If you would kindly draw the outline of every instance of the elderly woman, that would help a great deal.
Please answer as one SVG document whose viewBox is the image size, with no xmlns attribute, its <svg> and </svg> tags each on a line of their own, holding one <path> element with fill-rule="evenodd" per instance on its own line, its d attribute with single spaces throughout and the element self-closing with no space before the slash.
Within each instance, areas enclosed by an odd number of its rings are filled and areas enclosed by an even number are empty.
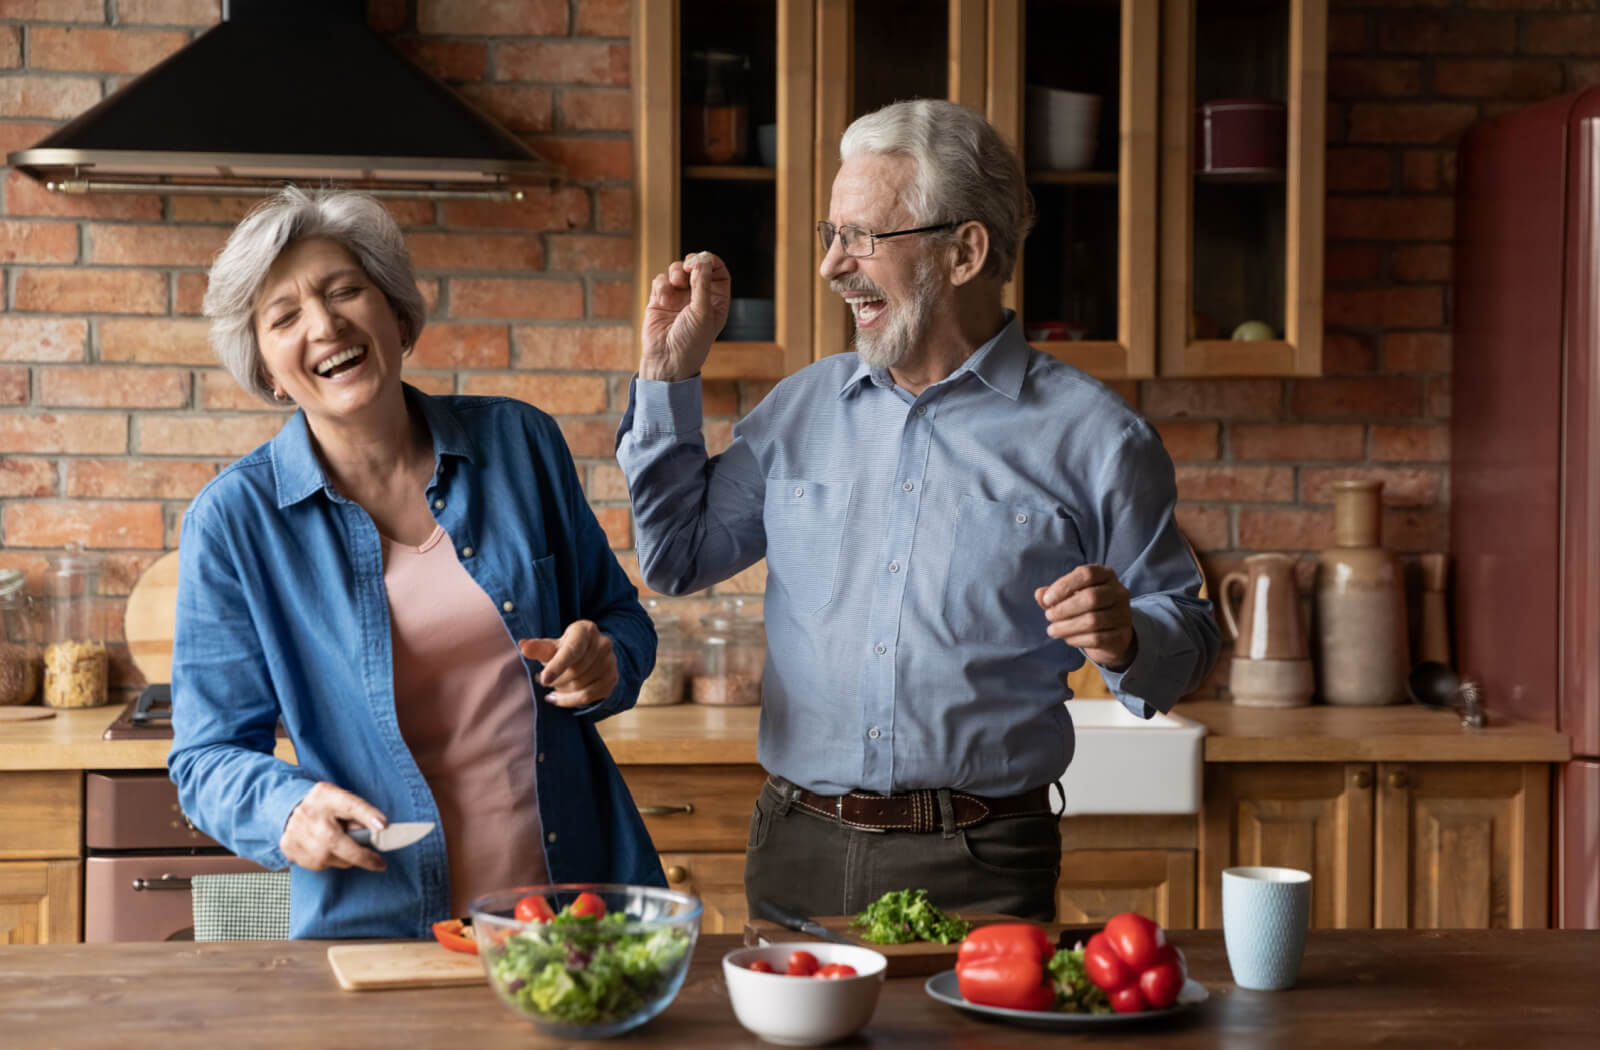
<svg viewBox="0 0 1600 1050">
<path fill-rule="evenodd" d="M 168 764 L 186 814 L 224 846 L 271 869 L 291 865 L 292 937 L 426 936 L 431 922 L 464 912 L 471 897 L 493 889 L 549 881 L 620 881 L 665 885 L 651 841 L 594 723 L 631 705 L 656 653 L 653 629 L 580 489 L 574 463 L 553 420 L 525 403 L 503 398 L 428 396 L 401 382 L 402 365 L 424 325 L 424 307 L 397 224 L 376 200 L 349 191 L 308 195 L 291 187 L 261 205 L 237 227 L 213 264 L 205 304 L 215 352 L 242 386 L 266 400 L 299 407 L 275 438 L 226 468 L 196 496 L 183 521 L 172 683 L 175 740 Z M 377 831 L 391 821 L 431 821 L 435 830 L 412 846 L 379 855 L 346 834 L 356 824 Z M 295 749 L 297 765 L 272 756 L 280 719 Z"/>
</svg>

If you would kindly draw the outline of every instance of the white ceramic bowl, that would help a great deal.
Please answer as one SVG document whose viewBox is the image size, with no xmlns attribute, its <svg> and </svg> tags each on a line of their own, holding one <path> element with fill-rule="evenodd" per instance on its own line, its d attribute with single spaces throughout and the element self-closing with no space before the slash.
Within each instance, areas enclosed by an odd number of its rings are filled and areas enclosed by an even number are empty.
<svg viewBox="0 0 1600 1050">
<path fill-rule="evenodd" d="M 1088 169 L 1095 159 L 1101 103 L 1101 96 L 1055 89 L 1029 84 L 1026 90 L 1025 140 L 1028 166 L 1035 169 L 1074 171 Z"/>
<path fill-rule="evenodd" d="M 732 1006 L 741 1025 L 764 1040 L 783 1046 L 815 1046 L 846 1037 L 866 1024 L 875 1008 L 886 973 L 886 959 L 881 953 L 861 947 L 820 942 L 790 942 L 738 949 L 723 956 L 722 966 Z M 831 963 L 848 964 L 858 970 L 855 977 L 836 978 L 794 977 L 784 975 L 790 953 L 801 948 L 814 954 L 822 967 Z M 767 961 L 776 972 L 766 974 L 748 969 L 750 963 L 758 959 Z"/>
</svg>

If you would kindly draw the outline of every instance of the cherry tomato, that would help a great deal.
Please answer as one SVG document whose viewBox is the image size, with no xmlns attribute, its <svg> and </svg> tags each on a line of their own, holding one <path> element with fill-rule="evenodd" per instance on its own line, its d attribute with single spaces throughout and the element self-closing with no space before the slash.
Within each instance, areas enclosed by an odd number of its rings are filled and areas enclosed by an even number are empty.
<svg viewBox="0 0 1600 1050">
<path fill-rule="evenodd" d="M 786 973 L 791 976 L 810 976 L 816 974 L 820 967 L 817 957 L 812 953 L 803 949 L 792 951 L 788 959 Z"/>
<path fill-rule="evenodd" d="M 830 979 L 853 977 L 858 975 L 857 970 L 849 964 L 831 963 L 822 967 L 815 976 L 819 978 Z"/>
<path fill-rule="evenodd" d="M 591 892 L 586 891 L 581 893 L 568 907 L 568 914 L 575 917 L 589 917 L 598 919 L 604 916 L 607 911 L 604 901 L 597 895 Z"/>
<path fill-rule="evenodd" d="M 541 895 L 529 895 L 520 899 L 515 906 L 514 917 L 520 922 L 548 922 L 556 916 L 547 901 Z"/>
<path fill-rule="evenodd" d="M 1129 912 L 1117 915 L 1107 921 L 1103 933 L 1124 962 L 1136 972 L 1142 971 L 1156 962 L 1159 949 L 1166 943 L 1162 929 L 1154 922 L 1141 914 Z"/>
<path fill-rule="evenodd" d="M 755 972 L 766 973 L 773 973 L 774 969 L 771 963 L 761 959 L 753 960 L 748 966 L 748 969 Z"/>
</svg>

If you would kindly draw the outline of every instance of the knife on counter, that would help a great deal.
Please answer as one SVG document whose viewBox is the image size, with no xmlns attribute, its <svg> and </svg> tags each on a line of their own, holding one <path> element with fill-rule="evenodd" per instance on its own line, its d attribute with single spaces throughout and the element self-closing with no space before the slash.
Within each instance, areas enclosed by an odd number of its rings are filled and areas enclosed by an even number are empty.
<svg viewBox="0 0 1600 1050">
<path fill-rule="evenodd" d="M 789 929 L 831 942 L 848 945 L 856 945 L 854 941 L 825 927 L 812 919 L 797 915 L 769 901 L 763 899 L 756 902 L 756 910 L 759 915 Z"/>
<path fill-rule="evenodd" d="M 435 828 L 433 822 L 400 822 L 391 824 L 375 833 L 364 827 L 358 826 L 347 828 L 346 833 L 360 845 L 385 852 L 401 849 L 419 841 Z"/>
</svg>

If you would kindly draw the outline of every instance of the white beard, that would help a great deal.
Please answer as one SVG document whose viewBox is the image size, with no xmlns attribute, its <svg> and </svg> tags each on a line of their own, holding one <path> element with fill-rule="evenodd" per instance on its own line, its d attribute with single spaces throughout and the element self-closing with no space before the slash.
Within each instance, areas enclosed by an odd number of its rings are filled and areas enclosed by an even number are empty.
<svg viewBox="0 0 1600 1050">
<path fill-rule="evenodd" d="M 926 255 L 917 264 L 910 301 L 894 308 L 888 324 L 881 329 L 855 329 L 854 345 L 860 361 L 875 369 L 892 369 L 903 361 L 925 340 L 939 292 L 940 276 L 936 260 Z M 831 282 L 831 287 L 835 292 L 864 291 L 887 301 L 881 288 L 864 276 L 858 274 Z"/>
</svg>

